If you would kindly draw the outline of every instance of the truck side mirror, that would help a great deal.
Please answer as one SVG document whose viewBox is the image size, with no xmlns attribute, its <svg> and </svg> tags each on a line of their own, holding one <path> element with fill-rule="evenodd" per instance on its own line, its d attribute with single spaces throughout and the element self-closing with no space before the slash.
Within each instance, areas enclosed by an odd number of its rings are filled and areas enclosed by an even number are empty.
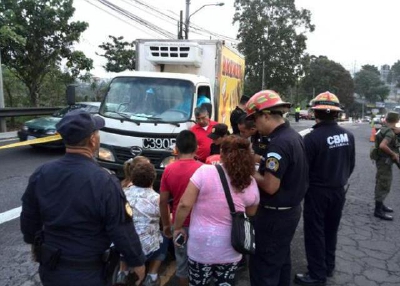
<svg viewBox="0 0 400 286">
<path fill-rule="evenodd" d="M 68 85 L 66 91 L 66 96 L 67 104 L 70 105 L 74 105 L 75 103 L 75 85 Z"/>
</svg>

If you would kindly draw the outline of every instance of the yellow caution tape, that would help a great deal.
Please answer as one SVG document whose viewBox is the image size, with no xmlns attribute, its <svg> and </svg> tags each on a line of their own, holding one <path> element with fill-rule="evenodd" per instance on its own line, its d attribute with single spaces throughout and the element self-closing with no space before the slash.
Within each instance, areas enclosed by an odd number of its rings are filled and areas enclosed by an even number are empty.
<svg viewBox="0 0 400 286">
<path fill-rule="evenodd" d="M 41 138 L 38 138 L 30 140 L 20 142 L 6 145 L 2 146 L 0 146 L 0 149 L 3 149 L 16 147 L 29 145 L 36 144 L 45 143 L 60 140 L 62 139 L 60 135 L 58 134 L 55 135 Z"/>
</svg>

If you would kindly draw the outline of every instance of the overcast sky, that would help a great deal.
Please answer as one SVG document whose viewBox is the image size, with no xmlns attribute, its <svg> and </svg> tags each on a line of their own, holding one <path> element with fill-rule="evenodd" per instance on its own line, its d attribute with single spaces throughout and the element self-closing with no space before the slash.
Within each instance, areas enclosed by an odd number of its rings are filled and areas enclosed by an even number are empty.
<svg viewBox="0 0 400 286">
<path fill-rule="evenodd" d="M 384 64 L 391 65 L 400 59 L 400 41 L 399 24 L 400 0 L 296 0 L 296 6 L 308 9 L 312 14 L 312 22 L 316 27 L 315 31 L 308 35 L 307 52 L 314 55 L 325 55 L 330 59 L 340 63 L 347 69 L 352 72 L 359 69 L 363 64 L 372 64 L 379 67 Z M 77 49 L 83 50 L 87 56 L 93 59 L 95 67 L 94 74 L 98 76 L 105 76 L 105 72 L 101 67 L 105 62 L 104 58 L 95 55 L 102 52 L 98 45 L 108 40 L 108 35 L 121 36 L 130 41 L 141 38 L 158 38 L 162 39 L 166 37 L 139 24 L 113 11 L 96 0 L 73 0 L 76 10 L 74 19 L 89 22 L 89 27 L 81 38 L 81 43 L 77 45 Z M 168 16 L 163 16 L 133 0 L 108 0 L 125 10 L 150 22 L 174 35 L 177 35 L 177 22 L 169 17 L 178 19 L 180 9 L 185 13 L 185 6 L 186 0 L 139 0 L 161 11 Z M 191 22 L 209 31 L 235 39 L 237 31 L 237 25 L 232 25 L 232 20 L 234 13 L 233 0 L 210 1 L 206 0 L 191 0 L 190 14 L 205 4 L 220 2 L 225 2 L 224 6 L 220 7 L 214 6 L 206 7 L 191 16 Z M 189 39 L 210 38 L 210 33 L 204 31 L 199 34 L 193 28 L 190 32 Z"/>
</svg>

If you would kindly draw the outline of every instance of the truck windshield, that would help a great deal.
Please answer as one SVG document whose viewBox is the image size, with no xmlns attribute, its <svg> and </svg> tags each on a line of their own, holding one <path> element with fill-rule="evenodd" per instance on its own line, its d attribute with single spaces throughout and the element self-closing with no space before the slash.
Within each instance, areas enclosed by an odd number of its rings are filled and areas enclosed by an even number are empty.
<svg viewBox="0 0 400 286">
<path fill-rule="evenodd" d="M 177 79 L 152 78 L 140 77 L 117 77 L 111 83 L 99 113 L 104 116 L 135 121 L 162 122 L 183 122 L 190 119 L 195 88 L 193 83 L 189 81 Z"/>
</svg>

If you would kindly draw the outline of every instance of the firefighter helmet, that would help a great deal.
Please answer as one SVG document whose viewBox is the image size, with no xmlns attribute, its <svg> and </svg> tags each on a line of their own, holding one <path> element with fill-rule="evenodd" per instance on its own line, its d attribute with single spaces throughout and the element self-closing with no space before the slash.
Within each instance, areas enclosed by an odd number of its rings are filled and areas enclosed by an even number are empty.
<svg viewBox="0 0 400 286">
<path fill-rule="evenodd" d="M 312 109 L 315 110 L 324 110 L 328 112 L 332 111 L 336 111 L 341 112 L 343 111 L 340 106 L 340 103 L 336 95 L 327 91 L 323 93 L 321 93 L 315 97 L 312 101 Z"/>
<path fill-rule="evenodd" d="M 253 95 L 249 100 L 246 105 L 246 109 L 247 117 L 253 116 L 256 112 L 266 109 L 269 109 L 277 107 L 283 107 L 290 108 L 291 104 L 287 102 L 282 101 L 281 96 L 280 98 L 279 94 L 272 90 L 263 90 Z"/>
</svg>

